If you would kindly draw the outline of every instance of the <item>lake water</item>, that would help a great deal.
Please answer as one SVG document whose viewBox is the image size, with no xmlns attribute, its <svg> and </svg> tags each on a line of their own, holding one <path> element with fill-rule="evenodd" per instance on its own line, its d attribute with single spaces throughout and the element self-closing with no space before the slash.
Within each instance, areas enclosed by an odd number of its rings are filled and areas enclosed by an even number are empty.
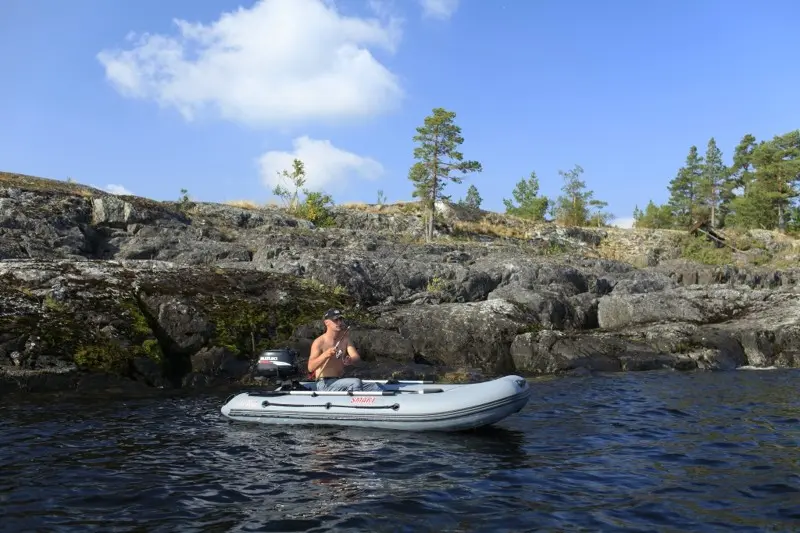
<svg viewBox="0 0 800 533">
<path fill-rule="evenodd" d="M 716 373 L 651 372 L 535 380 L 532 400 L 524 410 L 490 430 L 460 434 L 417 434 L 357 429 L 288 428 L 230 424 L 218 414 L 223 395 L 168 396 L 133 400 L 44 396 L 13 402 L 3 397 L 0 409 L 0 531 L 124 531 L 128 532 L 263 531 L 789 531 L 800 526 L 800 371 L 771 370 Z"/>
</svg>

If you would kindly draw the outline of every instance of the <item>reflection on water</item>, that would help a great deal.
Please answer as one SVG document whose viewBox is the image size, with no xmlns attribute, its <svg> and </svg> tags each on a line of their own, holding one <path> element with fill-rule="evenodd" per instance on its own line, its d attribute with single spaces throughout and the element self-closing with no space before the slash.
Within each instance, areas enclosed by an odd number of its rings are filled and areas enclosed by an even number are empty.
<svg viewBox="0 0 800 533">
<path fill-rule="evenodd" d="M 228 423 L 218 414 L 221 397 L 155 398 L 126 401 L 71 400 L 44 397 L 0 407 L 0 528 L 16 531 L 364 531 L 495 531 L 637 529 L 668 531 L 727 529 L 746 531 L 787 530 L 800 520 L 800 496 L 798 371 L 681 374 L 661 372 L 543 380 L 534 384 L 535 393 L 526 410 L 493 428 L 461 434 L 422 434 L 342 428 L 277 427 Z"/>
</svg>

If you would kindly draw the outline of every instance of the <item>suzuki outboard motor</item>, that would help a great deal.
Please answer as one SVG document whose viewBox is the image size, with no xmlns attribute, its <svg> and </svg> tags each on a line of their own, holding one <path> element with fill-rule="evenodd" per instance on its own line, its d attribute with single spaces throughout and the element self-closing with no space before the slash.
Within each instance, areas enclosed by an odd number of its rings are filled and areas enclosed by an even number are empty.
<svg viewBox="0 0 800 533">
<path fill-rule="evenodd" d="M 256 367 L 256 375 L 268 378 L 285 379 L 297 375 L 299 371 L 297 359 L 297 352 L 288 348 L 280 349 L 266 350 L 259 355 L 258 361 Z"/>
</svg>

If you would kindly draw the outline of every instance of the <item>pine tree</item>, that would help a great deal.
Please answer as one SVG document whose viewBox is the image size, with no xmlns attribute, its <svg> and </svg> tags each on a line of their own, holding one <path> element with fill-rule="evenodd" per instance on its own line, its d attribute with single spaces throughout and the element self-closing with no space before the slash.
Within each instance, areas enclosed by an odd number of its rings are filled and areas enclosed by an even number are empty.
<svg viewBox="0 0 800 533">
<path fill-rule="evenodd" d="M 475 210 L 479 209 L 482 202 L 482 199 L 477 189 L 474 184 L 468 188 L 465 199 L 460 203 L 467 207 Z"/>
<path fill-rule="evenodd" d="M 538 221 L 543 221 L 550 202 L 547 197 L 539 197 L 539 183 L 535 172 L 531 172 L 530 176 L 527 181 L 522 179 L 517 183 L 512 193 L 513 198 L 517 201 L 518 206 L 514 206 L 512 201 L 504 198 L 503 201 L 506 209 L 506 213 L 525 218 Z"/>
<path fill-rule="evenodd" d="M 586 183 L 579 178 L 583 172 L 583 168 L 576 164 L 571 172 L 558 170 L 564 181 L 562 190 L 565 194 L 557 199 L 554 211 L 556 219 L 563 224 L 573 226 L 584 226 L 588 223 L 590 214 L 589 207 L 594 206 L 602 207 L 603 202 L 593 199 L 594 192 L 586 189 Z"/>
<path fill-rule="evenodd" d="M 756 146 L 756 138 L 750 134 L 745 134 L 735 149 L 733 159 L 733 164 L 731 168 L 731 176 L 735 189 L 742 189 L 743 194 L 747 194 L 749 184 L 751 183 L 754 176 L 752 161 L 752 153 Z"/>
<path fill-rule="evenodd" d="M 726 179 L 728 175 L 728 170 L 722 159 L 722 153 L 718 147 L 713 136 L 708 142 L 704 162 L 702 167 L 698 190 L 701 200 L 708 208 L 710 212 L 710 219 L 711 227 L 718 227 L 718 209 L 723 200 L 724 193 L 723 192 L 726 185 Z"/>
<path fill-rule="evenodd" d="M 768 142 L 762 142 L 753 150 L 752 161 L 756 168 L 755 181 L 758 185 L 760 192 L 768 197 L 775 212 L 777 227 L 784 231 L 786 226 L 786 214 L 791 208 L 792 200 L 800 195 L 797 186 L 800 179 L 800 129 L 789 133 L 775 137 Z"/>
<path fill-rule="evenodd" d="M 462 183 L 462 177 L 452 173 L 465 174 L 482 171 L 482 165 L 476 161 L 464 160 L 463 155 L 457 148 L 464 142 L 460 127 L 454 123 L 456 113 L 440 108 L 434 108 L 432 114 L 424 118 L 424 125 L 416 129 L 417 133 L 412 139 L 419 145 L 414 149 L 414 158 L 418 160 L 411 168 L 408 176 L 415 188 L 412 196 L 421 198 L 426 211 L 426 238 L 429 242 L 433 236 L 433 226 L 436 200 L 449 199 L 443 192 L 447 182 Z"/>
<path fill-rule="evenodd" d="M 700 182 L 702 174 L 702 158 L 698 153 L 697 146 L 691 146 L 684 166 L 680 168 L 678 174 L 670 183 L 668 189 L 670 193 L 668 204 L 671 208 L 676 225 L 680 227 L 687 227 L 693 224 L 702 213 L 698 202 Z"/>
<path fill-rule="evenodd" d="M 636 207 L 633 214 L 634 222 L 634 227 L 639 228 L 664 229 L 668 229 L 673 227 L 674 223 L 673 217 L 670 206 L 666 204 L 657 206 L 651 199 L 643 212 Z"/>
</svg>

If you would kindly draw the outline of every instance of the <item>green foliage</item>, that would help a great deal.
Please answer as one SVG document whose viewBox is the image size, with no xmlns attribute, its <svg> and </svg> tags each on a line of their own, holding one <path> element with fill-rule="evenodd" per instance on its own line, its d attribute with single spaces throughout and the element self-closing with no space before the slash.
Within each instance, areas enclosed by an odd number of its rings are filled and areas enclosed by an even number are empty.
<svg viewBox="0 0 800 533">
<path fill-rule="evenodd" d="M 726 195 L 727 190 L 732 189 L 728 179 L 730 173 L 729 169 L 725 166 L 722 160 L 722 153 L 717 146 L 713 136 L 708 142 L 707 149 L 701 171 L 698 189 L 700 203 L 707 209 L 710 214 L 710 222 L 712 227 L 717 227 L 718 215 L 718 210 L 721 202 Z"/>
<path fill-rule="evenodd" d="M 527 181 L 522 179 L 517 183 L 512 193 L 514 200 L 519 204 L 515 207 L 512 201 L 504 198 L 503 201 L 506 209 L 506 213 L 535 221 L 543 221 L 548 208 L 550 204 L 550 200 L 546 197 L 539 197 L 539 182 L 535 172 L 531 172 L 530 176 Z"/>
<path fill-rule="evenodd" d="M 306 179 L 304 163 L 296 157 L 293 161 L 293 167 L 291 173 L 285 169 L 277 173 L 279 178 L 293 188 L 291 189 L 278 183 L 271 192 L 283 200 L 286 208 L 291 209 L 296 208 L 299 202 L 299 193 L 304 190 Z"/>
<path fill-rule="evenodd" d="M 681 243 L 681 257 L 693 261 L 709 265 L 724 265 L 729 264 L 733 261 L 732 250 L 726 246 L 718 247 L 704 235 L 700 234 L 696 236 L 686 235 Z"/>
<path fill-rule="evenodd" d="M 331 287 L 313 278 L 300 278 L 299 283 L 302 288 L 321 293 L 327 293 L 336 298 L 346 297 L 348 294 L 346 288 L 340 285 L 338 285 Z"/>
<path fill-rule="evenodd" d="M 142 351 L 145 355 L 159 364 L 163 364 L 165 359 L 163 352 L 159 343 L 157 339 L 151 338 L 143 341 L 142 346 Z"/>
<path fill-rule="evenodd" d="M 53 311 L 62 312 L 67 310 L 67 307 L 61 302 L 48 295 L 44 299 L 43 304 L 45 308 Z"/>
<path fill-rule="evenodd" d="M 285 170 L 278 172 L 279 178 L 290 185 L 291 189 L 279 184 L 274 187 L 272 192 L 283 200 L 285 206 L 290 213 L 296 216 L 310 221 L 319 227 L 329 226 L 333 224 L 333 219 L 330 209 L 333 205 L 333 200 L 331 196 L 321 192 L 311 191 L 304 187 L 307 180 L 304 164 L 301 160 L 294 158 L 292 172 Z M 300 198 L 301 193 L 306 196 L 302 202 Z"/>
<path fill-rule="evenodd" d="M 124 347 L 109 340 L 100 339 L 96 344 L 81 345 L 76 351 L 74 355 L 74 362 L 79 368 L 116 374 L 124 374 L 127 370 L 132 359 L 132 354 Z"/>
<path fill-rule="evenodd" d="M 651 199 L 643 212 L 639 211 L 638 206 L 634 209 L 634 228 L 668 229 L 674 226 L 674 222 L 672 212 L 669 205 L 665 205 L 657 206 Z"/>
<path fill-rule="evenodd" d="M 713 137 L 709 140 L 705 157 L 699 155 L 696 147 L 692 146 L 684 165 L 669 185 L 670 198 L 665 206 L 649 206 L 644 215 L 636 208 L 634 215 L 638 227 L 667 227 L 685 229 L 695 222 L 708 221 L 714 227 L 777 229 L 792 231 L 800 226 L 797 201 L 800 196 L 800 129 L 759 142 L 750 134 L 744 135 L 734 150 L 732 165 L 727 167 Z"/>
<path fill-rule="evenodd" d="M 684 165 L 680 168 L 676 177 L 671 180 L 668 189 L 670 193 L 669 204 L 676 226 L 687 228 L 693 224 L 700 209 L 700 205 L 698 199 L 700 195 L 699 191 L 702 174 L 702 158 L 699 154 L 696 146 L 691 146 Z"/>
<path fill-rule="evenodd" d="M 770 201 L 775 220 L 775 226 L 782 230 L 786 229 L 786 215 L 791 209 L 793 201 L 800 195 L 797 186 L 800 179 L 800 129 L 781 136 L 775 136 L 770 142 L 762 142 L 753 150 L 752 160 L 757 169 L 756 180 L 761 188 L 762 192 Z"/>
<path fill-rule="evenodd" d="M 188 191 L 185 187 L 180 190 L 181 194 L 177 202 L 177 207 L 180 211 L 185 212 L 194 207 L 195 203 L 191 201 Z"/>
<path fill-rule="evenodd" d="M 558 170 L 564 181 L 562 190 L 565 194 L 557 198 L 553 209 L 556 220 L 562 224 L 570 226 L 585 226 L 591 223 L 602 225 L 612 216 L 601 209 L 606 206 L 606 202 L 594 199 L 594 192 L 586 189 L 586 182 L 580 179 L 584 169 L 576 164 L 573 169 L 569 171 Z M 591 213 L 593 208 L 595 212 Z"/>
<path fill-rule="evenodd" d="M 474 184 L 468 188 L 465 199 L 459 200 L 458 204 L 471 209 L 478 210 L 482 202 L 482 199 L 477 189 Z"/>
<path fill-rule="evenodd" d="M 165 357 L 158 341 L 155 337 L 148 321 L 135 298 L 131 298 L 121 302 L 120 307 L 123 312 L 127 314 L 130 320 L 130 337 L 135 346 L 132 349 L 133 355 L 149 357 L 159 364 L 165 363 Z"/>
<path fill-rule="evenodd" d="M 546 256 L 557 256 L 566 253 L 568 249 L 564 243 L 555 241 L 549 241 L 545 247 L 541 249 L 542 254 Z"/>
<path fill-rule="evenodd" d="M 231 299 L 215 294 L 205 306 L 215 327 L 213 338 L 214 345 L 223 346 L 242 357 L 247 357 L 265 349 L 281 347 L 289 340 L 298 325 L 320 319 L 324 311 L 331 307 L 348 308 L 347 302 L 351 301 L 344 287 L 338 286 L 331 287 L 313 279 L 300 278 L 290 281 L 281 289 L 288 295 L 279 304 L 266 301 L 242 299 Z"/>
<path fill-rule="evenodd" d="M 417 145 L 414 150 L 414 158 L 418 161 L 410 168 L 408 177 L 414 186 L 413 197 L 421 199 L 426 210 L 426 238 L 431 241 L 433 234 L 433 224 L 435 212 L 435 201 L 440 200 L 447 200 L 451 198 L 443 193 L 448 182 L 461 184 L 463 175 L 482 171 L 482 165 L 477 161 L 465 160 L 458 147 L 464 142 L 461 132 L 461 128 L 455 124 L 456 113 L 440 108 L 434 108 L 431 114 L 424 119 L 424 124 L 416 129 L 417 133 L 412 139 Z"/>
<path fill-rule="evenodd" d="M 383 205 L 386 203 L 387 199 L 386 195 L 384 194 L 383 190 L 378 190 L 377 193 L 377 204 L 379 205 Z"/>
<path fill-rule="evenodd" d="M 296 215 L 310 221 L 319 227 L 332 226 L 334 221 L 330 209 L 333 204 L 332 196 L 318 192 L 306 192 L 306 197 L 304 202 L 296 207 L 292 212 Z"/>
<path fill-rule="evenodd" d="M 444 291 L 447 287 L 447 281 L 443 278 L 439 276 L 433 276 L 428 282 L 426 287 L 426 291 L 432 293 L 436 293 Z"/>
<path fill-rule="evenodd" d="M 750 183 L 747 193 L 741 196 L 734 197 L 730 203 L 730 213 L 726 218 L 726 226 L 743 229 L 757 228 L 762 229 L 773 229 L 775 225 L 776 214 L 774 208 L 774 196 L 761 182 Z"/>
<path fill-rule="evenodd" d="M 730 169 L 731 173 L 730 175 L 732 184 L 734 188 L 741 188 L 746 195 L 750 185 L 753 181 L 755 176 L 752 160 L 753 152 L 757 144 L 754 136 L 750 134 L 745 134 L 735 149 L 733 159 L 733 164 Z"/>
<path fill-rule="evenodd" d="M 244 300 L 240 300 L 224 307 L 213 317 L 215 325 L 215 344 L 226 348 L 235 353 L 255 354 L 266 347 L 274 333 L 270 330 L 269 326 L 272 322 L 273 314 L 269 308 Z"/>
<path fill-rule="evenodd" d="M 599 227 L 608 225 L 613 216 L 614 215 L 604 210 L 604 209 L 608 204 L 604 201 L 593 199 L 589 199 L 588 205 L 590 209 L 589 211 L 588 224 L 590 225 Z"/>
</svg>

